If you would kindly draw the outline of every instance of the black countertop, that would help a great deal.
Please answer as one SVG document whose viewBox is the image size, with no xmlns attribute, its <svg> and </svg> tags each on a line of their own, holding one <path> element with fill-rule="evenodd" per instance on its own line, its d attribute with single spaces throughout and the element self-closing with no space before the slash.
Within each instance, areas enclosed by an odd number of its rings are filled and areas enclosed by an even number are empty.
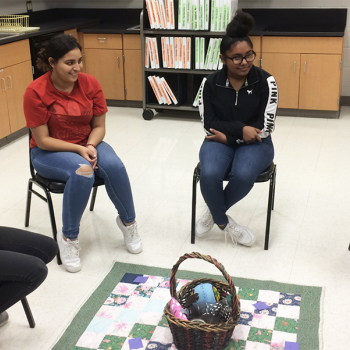
<svg viewBox="0 0 350 350">
<path fill-rule="evenodd" d="M 29 22 L 31 27 L 40 27 L 39 31 L 19 35 L 0 40 L 0 45 L 40 35 L 58 32 L 75 28 L 84 33 L 109 34 L 119 33 L 134 34 L 139 34 L 141 30 L 137 29 L 130 30 L 129 28 L 139 25 L 140 21 L 140 13 L 142 9 L 51 9 L 31 13 Z M 314 9 L 243 9 L 254 17 L 256 24 L 255 29 L 251 35 L 277 36 L 302 36 L 339 37 L 344 36 L 347 14 L 347 9 L 322 9 L 316 8 Z M 147 11 L 144 16 L 145 30 L 149 25 Z"/>
</svg>

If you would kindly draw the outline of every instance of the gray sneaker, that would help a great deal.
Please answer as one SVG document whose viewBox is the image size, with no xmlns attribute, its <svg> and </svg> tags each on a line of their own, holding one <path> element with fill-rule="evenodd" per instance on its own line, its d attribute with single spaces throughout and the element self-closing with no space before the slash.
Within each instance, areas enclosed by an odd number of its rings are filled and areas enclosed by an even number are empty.
<svg viewBox="0 0 350 350">
<path fill-rule="evenodd" d="M 9 318 L 8 314 L 5 310 L 4 312 L 0 313 L 0 327 L 5 325 L 8 322 Z"/>
<path fill-rule="evenodd" d="M 141 252 L 142 250 L 142 244 L 141 239 L 138 233 L 136 220 L 133 225 L 125 226 L 124 224 L 120 218 L 119 215 L 116 220 L 118 226 L 121 230 L 124 236 L 124 241 L 129 252 L 133 254 L 137 254 Z"/>
<path fill-rule="evenodd" d="M 225 242 L 227 233 L 231 238 L 234 245 L 237 245 L 237 243 L 247 246 L 251 246 L 255 243 L 256 239 L 254 234 L 249 228 L 242 226 L 238 225 L 228 214 L 227 216 L 229 221 L 228 223 L 223 231 L 225 235 Z"/>
<path fill-rule="evenodd" d="M 202 216 L 196 223 L 195 229 L 195 233 L 197 237 L 205 237 L 210 231 L 213 227 L 214 225 L 214 221 L 211 213 L 209 209 L 208 207 Z"/>
</svg>

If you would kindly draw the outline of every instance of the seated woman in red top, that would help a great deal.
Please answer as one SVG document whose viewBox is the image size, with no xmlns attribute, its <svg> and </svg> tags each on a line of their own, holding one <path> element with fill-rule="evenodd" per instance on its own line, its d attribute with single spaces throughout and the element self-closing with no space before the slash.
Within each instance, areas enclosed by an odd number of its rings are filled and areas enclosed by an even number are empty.
<svg viewBox="0 0 350 350">
<path fill-rule="evenodd" d="M 24 96 L 24 109 L 27 125 L 32 131 L 31 148 L 33 166 L 41 176 L 66 182 L 63 198 L 62 228 L 57 235 L 58 244 L 63 265 L 69 272 L 77 272 L 81 270 L 78 235 L 81 218 L 87 204 L 94 181 L 95 174 L 104 179 L 108 195 L 118 212 L 117 223 L 124 235 L 124 239 L 127 249 L 132 253 L 139 253 L 143 250 L 141 240 L 138 234 L 131 188 L 125 167 L 114 151 L 103 139 L 105 135 L 105 121 L 107 109 L 105 98 L 100 85 L 94 77 L 81 72 L 82 66 L 81 46 L 74 37 L 63 34 L 51 39 L 45 50 L 40 52 L 37 59 L 38 68 L 48 72 L 29 84 Z"/>
</svg>

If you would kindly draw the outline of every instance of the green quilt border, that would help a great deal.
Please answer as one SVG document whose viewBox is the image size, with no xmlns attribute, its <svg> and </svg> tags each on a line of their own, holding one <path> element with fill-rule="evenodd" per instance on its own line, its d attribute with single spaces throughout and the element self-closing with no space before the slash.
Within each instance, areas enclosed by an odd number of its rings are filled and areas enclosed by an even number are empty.
<svg viewBox="0 0 350 350">
<path fill-rule="evenodd" d="M 110 271 L 104 279 L 80 309 L 64 333 L 53 347 L 52 350 L 74 350 L 78 340 L 113 289 L 126 273 L 145 274 L 167 277 L 171 277 L 171 269 L 167 269 L 148 266 L 115 262 Z M 319 349 L 319 338 L 320 310 L 322 291 L 321 287 L 306 286 L 269 281 L 232 277 L 234 284 L 242 288 L 262 289 L 276 291 L 284 293 L 293 293 L 302 295 L 302 304 L 299 321 L 299 332 L 298 334 L 299 350 L 315 350 Z M 175 274 L 177 278 L 192 280 L 198 278 L 214 278 L 220 280 L 225 280 L 223 276 L 189 271 L 179 271 Z"/>
</svg>

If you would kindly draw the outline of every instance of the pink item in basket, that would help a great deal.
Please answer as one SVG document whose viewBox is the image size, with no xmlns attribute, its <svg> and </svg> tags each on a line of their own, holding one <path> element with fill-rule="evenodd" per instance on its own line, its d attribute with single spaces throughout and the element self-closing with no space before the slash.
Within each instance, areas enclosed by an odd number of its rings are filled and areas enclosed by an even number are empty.
<svg viewBox="0 0 350 350">
<path fill-rule="evenodd" d="M 180 310 L 182 310 L 182 306 L 181 305 L 175 298 L 171 298 L 170 305 L 170 310 L 171 312 L 174 316 L 183 320 L 188 320 L 187 316 Z"/>
</svg>

